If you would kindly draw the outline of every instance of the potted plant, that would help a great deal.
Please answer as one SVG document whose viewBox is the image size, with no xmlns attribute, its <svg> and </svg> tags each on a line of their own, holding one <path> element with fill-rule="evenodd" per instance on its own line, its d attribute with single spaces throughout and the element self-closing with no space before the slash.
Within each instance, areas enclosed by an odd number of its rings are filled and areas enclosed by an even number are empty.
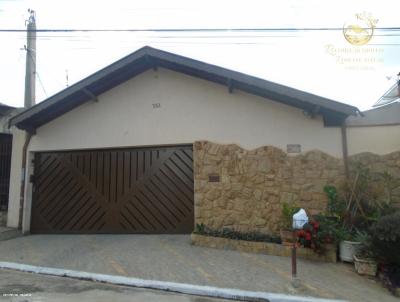
<svg viewBox="0 0 400 302">
<path fill-rule="evenodd" d="M 356 240 L 361 243 L 359 248 L 356 252 L 354 256 L 354 263 L 356 272 L 361 275 L 376 276 L 377 270 L 378 265 L 373 251 L 371 248 L 371 239 L 370 235 L 366 232 L 357 232 Z"/>
<path fill-rule="evenodd" d="M 293 217 L 294 214 L 299 211 L 300 208 L 295 204 L 293 205 L 289 205 L 289 203 L 285 202 L 282 205 L 282 214 L 281 225 L 280 234 L 282 242 L 282 244 L 286 245 L 290 245 L 292 244 L 294 239 L 292 223 Z"/>
<path fill-rule="evenodd" d="M 353 223 L 358 210 L 357 205 L 354 201 L 354 195 L 352 191 L 348 199 L 339 196 L 336 187 L 328 185 L 323 188 L 328 198 L 328 205 L 327 212 L 332 223 L 329 226 L 329 230 L 334 238 L 334 240 L 339 246 L 339 260 L 347 262 L 354 262 L 354 255 L 359 248 L 360 242 L 354 240 L 355 229 Z"/>
<path fill-rule="evenodd" d="M 368 254 L 364 254 L 359 252 L 358 253 L 354 255 L 354 259 L 355 269 L 358 274 L 363 275 L 371 276 L 375 277 L 377 273 L 377 269 L 378 265 L 376 260 L 375 259 L 368 256 Z"/>
<path fill-rule="evenodd" d="M 355 237 L 354 233 L 345 227 L 339 227 L 336 231 L 336 236 L 339 243 L 339 259 L 344 262 L 354 262 L 354 255 L 360 250 L 361 244 Z"/>
</svg>

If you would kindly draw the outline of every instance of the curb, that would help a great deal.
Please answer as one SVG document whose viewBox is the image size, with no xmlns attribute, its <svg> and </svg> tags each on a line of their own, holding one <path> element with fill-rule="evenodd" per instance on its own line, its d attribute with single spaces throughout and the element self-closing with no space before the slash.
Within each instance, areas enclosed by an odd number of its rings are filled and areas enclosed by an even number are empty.
<svg viewBox="0 0 400 302">
<path fill-rule="evenodd" d="M 72 278 L 77 279 L 101 282 L 111 284 L 167 291 L 175 292 L 185 294 L 211 297 L 243 301 L 250 301 L 291 302 L 343 302 L 343 300 L 335 300 L 306 297 L 294 296 L 264 292 L 248 291 L 236 289 L 222 288 L 181 283 L 159 281 L 155 280 L 149 280 L 113 275 L 109 275 L 85 272 L 38 266 L 7 262 L 0 262 L 0 269 L 6 269 L 25 272 L 47 275 Z"/>
</svg>

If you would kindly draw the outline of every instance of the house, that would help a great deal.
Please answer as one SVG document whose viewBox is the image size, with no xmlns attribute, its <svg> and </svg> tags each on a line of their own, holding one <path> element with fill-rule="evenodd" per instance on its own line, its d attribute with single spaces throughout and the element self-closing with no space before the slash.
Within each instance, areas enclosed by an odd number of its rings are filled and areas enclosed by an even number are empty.
<svg viewBox="0 0 400 302">
<path fill-rule="evenodd" d="M 385 92 L 383 96 L 379 98 L 377 102 L 372 106 L 374 107 L 378 107 L 400 101 L 400 71 L 397 75 L 397 79 L 395 83 L 391 86 L 389 90 Z"/>
<path fill-rule="evenodd" d="M 353 154 L 357 153 L 366 152 L 385 153 L 394 152 L 400 150 L 400 102 L 392 102 L 392 103 L 378 107 L 362 112 L 362 115 L 349 117 L 346 121 L 346 125 L 348 134 L 348 139 L 349 149 Z"/>
<path fill-rule="evenodd" d="M 7 126 L 8 118 L 15 108 L 4 104 L 0 103 L 0 210 L 6 210 L 8 205 L 9 184 L 9 180 L 11 163 L 11 157 L 12 137 L 10 133 Z"/>
<path fill-rule="evenodd" d="M 25 189 L 20 213 L 20 203 L 18 173 L 20 166 L 15 168 L 8 216 L 9 226 L 17 226 L 20 221 L 25 233 L 190 233 L 196 223 L 204 223 L 216 228 L 227 226 L 246 230 L 275 231 L 282 201 L 298 202 L 311 211 L 321 210 L 327 205 L 323 189 L 324 183 L 335 182 L 345 174 L 347 147 L 345 121 L 348 117 L 357 115 L 358 108 L 258 78 L 153 48 L 144 47 L 12 118 L 9 124 L 27 133 L 24 143 L 26 150 Z"/>
</svg>

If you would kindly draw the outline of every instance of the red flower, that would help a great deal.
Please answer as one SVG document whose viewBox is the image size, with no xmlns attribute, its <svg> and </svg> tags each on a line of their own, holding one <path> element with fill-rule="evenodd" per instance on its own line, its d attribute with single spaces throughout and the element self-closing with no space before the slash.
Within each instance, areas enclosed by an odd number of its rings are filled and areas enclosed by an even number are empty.
<svg viewBox="0 0 400 302">
<path fill-rule="evenodd" d="M 318 230 L 319 226 L 319 222 L 317 221 L 312 221 L 309 223 L 313 226 L 314 230 Z"/>
<path fill-rule="evenodd" d="M 305 231 L 303 230 L 298 230 L 297 232 L 297 236 L 300 237 L 304 237 L 305 235 Z"/>
</svg>

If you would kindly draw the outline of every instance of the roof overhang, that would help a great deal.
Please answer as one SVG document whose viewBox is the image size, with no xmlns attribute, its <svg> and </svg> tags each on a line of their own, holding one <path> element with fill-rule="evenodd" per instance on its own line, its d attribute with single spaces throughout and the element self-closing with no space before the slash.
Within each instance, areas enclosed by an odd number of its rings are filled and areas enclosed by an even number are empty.
<svg viewBox="0 0 400 302">
<path fill-rule="evenodd" d="M 42 102 L 28 109 L 14 117 L 10 120 L 10 126 L 15 125 L 19 128 L 32 132 L 41 126 L 82 104 L 91 100 L 97 100 L 97 96 L 149 69 L 161 67 L 227 86 L 230 91 L 236 89 L 304 110 L 311 115 L 322 114 L 326 126 L 339 126 L 350 115 L 356 115 L 358 111 L 356 107 L 338 102 L 299 90 L 217 66 L 146 46 L 112 64 L 54 95 Z"/>
<path fill-rule="evenodd" d="M 1 103 L 0 104 L 0 116 L 2 116 L 6 115 L 11 111 L 15 109 L 15 107 Z"/>
</svg>

